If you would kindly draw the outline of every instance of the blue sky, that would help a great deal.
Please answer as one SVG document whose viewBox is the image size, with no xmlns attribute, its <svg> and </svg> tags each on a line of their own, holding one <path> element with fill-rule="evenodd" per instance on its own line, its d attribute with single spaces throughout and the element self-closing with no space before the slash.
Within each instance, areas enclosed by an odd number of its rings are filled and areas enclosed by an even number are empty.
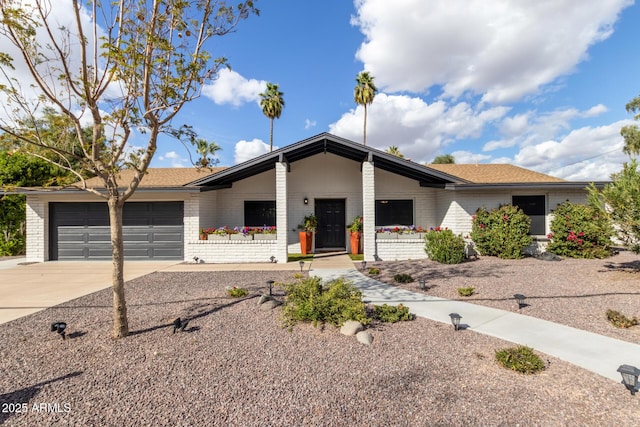
<svg viewBox="0 0 640 427">
<path fill-rule="evenodd" d="M 281 147 L 325 131 L 361 142 L 363 110 L 352 101 L 356 74 L 364 69 L 371 72 L 380 91 L 368 112 L 368 145 L 383 149 L 393 144 L 414 161 L 429 162 L 438 154 L 454 154 L 457 163 L 511 163 L 571 180 L 605 180 L 628 159 L 621 151 L 620 127 L 632 121 L 623 106 L 640 92 L 639 6 L 628 0 L 588 0 L 577 4 L 572 0 L 536 2 L 446 0 L 402 0 L 391 2 L 385 0 L 257 1 L 261 14 L 241 23 L 236 33 L 217 40 L 210 52 L 228 57 L 232 68 L 204 90 L 205 96 L 184 108 L 178 120 L 192 125 L 201 136 L 221 146 L 220 165 L 231 165 L 268 151 L 269 125 L 257 102 L 266 82 L 278 83 L 286 104 L 281 117 L 274 124 L 274 145 Z M 153 167 L 187 165 L 185 149 L 169 141 L 162 142 Z"/>
<path fill-rule="evenodd" d="M 379 91 L 368 111 L 367 144 L 383 150 L 392 145 L 416 162 L 427 163 L 439 154 L 453 154 L 457 163 L 510 163 L 570 180 L 606 180 L 629 159 L 622 152 L 621 126 L 634 123 L 624 105 L 640 93 L 640 24 L 640 7 L 631 0 L 552 0 L 530 1 L 496 0 L 276 0 L 256 0 L 260 14 L 240 23 L 236 32 L 211 41 L 207 48 L 214 57 L 226 56 L 233 67 L 205 86 L 201 97 L 185 106 L 173 125 L 190 124 L 202 138 L 218 143 L 220 165 L 230 166 L 269 151 L 269 121 L 259 108 L 259 96 L 268 82 L 278 83 L 286 104 L 280 119 L 275 120 L 274 145 L 279 148 L 326 131 L 357 142 L 362 141 L 363 109 L 352 100 L 356 74 L 366 69 L 374 76 Z M 151 166 L 156 167 L 190 166 L 188 150 L 176 141 L 163 136 Z M 57 0 L 52 10 L 59 20 L 68 19 L 67 2 Z M 12 75 L 24 79 L 24 70 L 17 69 Z"/>
</svg>

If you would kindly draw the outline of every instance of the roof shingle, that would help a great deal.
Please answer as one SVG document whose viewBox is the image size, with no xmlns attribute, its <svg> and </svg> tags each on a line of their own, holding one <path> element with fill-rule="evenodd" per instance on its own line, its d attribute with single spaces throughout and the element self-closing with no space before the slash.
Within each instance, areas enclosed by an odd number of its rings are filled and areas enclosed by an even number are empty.
<svg viewBox="0 0 640 427">
<path fill-rule="evenodd" d="M 508 164 L 427 164 L 426 167 L 455 176 L 473 183 L 480 184 L 515 183 L 537 183 L 566 182 L 566 180 Z"/>
<path fill-rule="evenodd" d="M 194 181 L 216 173 L 226 169 L 226 167 L 219 167 L 200 169 L 192 167 L 190 168 L 149 168 L 140 183 L 140 188 L 153 188 L 176 187 L 181 187 Z M 120 172 L 119 177 L 119 182 L 123 184 L 131 181 L 134 171 L 130 169 L 125 169 Z M 99 188 L 103 187 L 103 183 L 97 176 L 86 180 L 87 187 L 92 188 Z M 77 187 L 82 187 L 81 182 L 72 184 Z"/>
</svg>

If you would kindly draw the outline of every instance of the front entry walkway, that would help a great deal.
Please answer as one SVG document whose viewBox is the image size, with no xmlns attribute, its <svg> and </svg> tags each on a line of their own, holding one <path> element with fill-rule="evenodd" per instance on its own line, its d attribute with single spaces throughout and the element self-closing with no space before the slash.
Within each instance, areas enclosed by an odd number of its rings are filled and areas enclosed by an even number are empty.
<svg viewBox="0 0 640 427">
<path fill-rule="evenodd" d="M 456 313 L 462 315 L 461 324 L 467 329 L 518 344 L 525 345 L 613 380 L 620 383 L 621 377 L 617 370 L 620 365 L 625 364 L 640 367 L 640 345 L 596 334 L 537 318 L 470 303 L 443 299 L 401 289 L 380 282 L 365 276 L 353 267 L 349 269 L 324 269 L 316 264 L 310 273 L 326 281 L 339 277 L 348 279 L 363 292 L 364 300 L 373 304 L 404 305 L 410 308 L 411 312 L 418 316 L 445 323 L 451 324 L 449 314 Z"/>
</svg>

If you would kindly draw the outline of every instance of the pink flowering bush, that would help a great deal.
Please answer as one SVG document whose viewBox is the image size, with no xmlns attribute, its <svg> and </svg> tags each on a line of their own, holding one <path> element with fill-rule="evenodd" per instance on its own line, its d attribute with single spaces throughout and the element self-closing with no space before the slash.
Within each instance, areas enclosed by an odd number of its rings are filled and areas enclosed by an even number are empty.
<svg viewBox="0 0 640 427">
<path fill-rule="evenodd" d="M 470 236 L 475 244 L 475 248 L 481 255 L 494 256 L 506 259 L 518 259 L 523 257 L 525 248 L 531 244 L 532 240 L 529 234 L 531 220 L 518 206 L 504 205 L 489 211 L 481 207 L 472 218 L 472 230 Z"/>
<path fill-rule="evenodd" d="M 553 211 L 554 217 L 550 226 L 551 232 L 547 237 L 551 240 L 547 248 L 548 251 L 562 256 L 574 258 L 604 258 L 611 255 L 612 238 L 614 234 L 613 228 L 605 212 L 597 207 L 569 202 L 563 202 Z"/>
</svg>

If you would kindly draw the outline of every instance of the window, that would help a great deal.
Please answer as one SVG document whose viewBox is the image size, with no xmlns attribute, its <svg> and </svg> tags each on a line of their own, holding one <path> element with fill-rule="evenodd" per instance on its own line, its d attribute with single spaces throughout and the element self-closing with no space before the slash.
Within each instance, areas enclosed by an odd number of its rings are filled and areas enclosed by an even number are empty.
<svg viewBox="0 0 640 427">
<path fill-rule="evenodd" d="M 413 200 L 376 200 L 376 208 L 375 212 L 376 218 L 376 226 L 381 226 L 400 225 L 407 226 L 414 225 L 413 212 Z"/>
<path fill-rule="evenodd" d="M 546 217 L 545 213 L 546 209 L 545 196 L 512 196 L 512 204 L 522 209 L 524 213 L 531 218 L 530 235 L 546 235 L 546 230 L 545 224 Z"/>
<path fill-rule="evenodd" d="M 244 201 L 244 226 L 253 227 L 272 226 L 276 225 L 276 201 Z"/>
</svg>

